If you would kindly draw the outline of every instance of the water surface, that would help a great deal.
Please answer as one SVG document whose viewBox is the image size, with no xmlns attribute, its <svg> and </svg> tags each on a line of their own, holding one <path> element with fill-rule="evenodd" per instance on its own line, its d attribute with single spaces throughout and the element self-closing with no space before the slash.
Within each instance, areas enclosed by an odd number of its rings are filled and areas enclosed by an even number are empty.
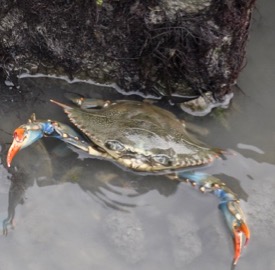
<svg viewBox="0 0 275 270">
<path fill-rule="evenodd" d="M 232 241 L 217 205 L 217 200 L 214 196 L 201 194 L 186 184 L 172 182 L 161 176 L 156 177 L 135 175 L 122 170 L 110 162 L 86 158 L 75 153 L 64 144 L 53 139 L 46 139 L 20 152 L 14 160 L 13 166 L 7 171 L 4 154 L 12 140 L 11 135 L 15 127 L 25 122 L 34 111 L 38 118 L 68 121 L 61 109 L 49 102 L 50 98 L 65 102 L 64 91 L 74 91 L 97 98 L 122 98 L 120 94 L 109 88 L 102 89 L 98 86 L 79 82 L 71 84 L 64 80 L 49 78 L 21 78 L 20 89 L 30 92 L 27 97 L 10 102 L 10 96 L 6 96 L 7 101 L 1 105 L 0 141 L 2 148 L 2 163 L 0 167 L 0 216 L 2 222 L 15 209 L 14 229 L 10 225 L 7 237 L 2 236 L 0 243 L 0 267 L 6 270 L 29 269 L 97 269 L 128 270 L 205 269 L 230 269 L 233 253 Z M 252 232 L 251 243 L 242 256 L 236 269 L 263 269 L 270 270 L 275 268 L 274 248 L 275 230 L 275 196 L 275 141 L 274 102 L 275 98 L 274 85 L 275 61 L 274 46 L 275 40 L 274 31 L 275 19 L 271 11 L 274 4 L 270 1 L 258 1 L 258 11 L 255 15 L 251 38 L 248 47 L 248 62 L 239 79 L 239 85 L 244 93 L 237 92 L 229 109 L 201 118 L 188 116 L 182 112 L 176 111 L 180 118 L 185 118 L 203 128 L 207 134 L 199 135 L 200 139 L 211 145 L 231 150 L 235 155 L 228 155 L 226 160 L 219 160 L 211 167 L 206 170 L 220 177 L 235 191 L 240 195 L 242 205 Z"/>
</svg>

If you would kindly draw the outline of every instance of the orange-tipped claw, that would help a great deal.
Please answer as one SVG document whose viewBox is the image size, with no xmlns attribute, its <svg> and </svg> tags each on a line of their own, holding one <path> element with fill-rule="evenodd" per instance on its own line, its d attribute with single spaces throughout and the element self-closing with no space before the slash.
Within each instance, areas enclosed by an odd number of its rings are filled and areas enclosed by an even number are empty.
<svg viewBox="0 0 275 270">
<path fill-rule="evenodd" d="M 248 226 L 244 223 L 242 223 L 240 228 L 241 232 L 245 235 L 246 239 L 244 245 L 245 248 L 247 246 L 250 239 L 250 231 Z"/>
<path fill-rule="evenodd" d="M 21 148 L 23 144 L 24 140 L 26 136 L 25 133 L 25 129 L 20 127 L 14 131 L 14 136 L 13 134 L 14 139 L 11 146 L 10 147 L 7 156 L 7 165 L 9 168 L 14 157 Z"/>
<path fill-rule="evenodd" d="M 233 265 L 236 265 L 240 257 L 241 252 L 242 240 L 242 234 L 236 230 L 236 231 L 233 232 L 234 236 L 233 235 L 234 239 L 234 254 Z"/>
<path fill-rule="evenodd" d="M 7 155 L 7 166 L 10 167 L 12 161 L 16 154 L 22 149 L 30 145 L 42 137 L 43 137 L 43 131 L 41 126 L 36 123 L 30 123 L 20 126 L 19 128 L 15 129 L 13 136 L 14 138 Z"/>
<path fill-rule="evenodd" d="M 241 225 L 237 227 L 233 228 L 234 247 L 234 255 L 233 264 L 236 265 L 239 259 L 241 254 L 242 248 L 243 247 L 247 246 L 248 243 L 250 238 L 250 231 L 248 227 L 245 223 L 241 223 Z M 243 235 L 244 235 L 246 239 L 244 245 L 242 245 Z"/>
<path fill-rule="evenodd" d="M 246 224 L 244 215 L 239 203 L 235 195 L 228 189 L 224 188 L 216 191 L 216 195 L 222 199 L 222 201 L 219 206 L 224 216 L 229 229 L 231 231 L 234 243 L 234 254 L 233 265 L 236 265 L 240 257 L 243 248 L 248 244 L 250 237 L 250 231 L 248 225 Z M 243 246 L 243 238 L 245 238 L 245 242 Z"/>
</svg>

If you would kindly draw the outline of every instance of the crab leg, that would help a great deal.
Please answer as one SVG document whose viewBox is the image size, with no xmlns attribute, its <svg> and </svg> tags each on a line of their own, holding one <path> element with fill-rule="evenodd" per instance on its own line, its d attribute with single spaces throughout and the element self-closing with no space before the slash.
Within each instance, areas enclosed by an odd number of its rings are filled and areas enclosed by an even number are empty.
<svg viewBox="0 0 275 270">
<path fill-rule="evenodd" d="M 7 164 L 9 168 L 10 166 L 12 161 L 17 152 L 33 143 L 43 137 L 43 135 L 42 126 L 35 124 L 24 124 L 26 125 L 22 125 L 16 129 L 15 130 L 13 136 L 14 138 L 7 155 Z"/>
<path fill-rule="evenodd" d="M 220 199 L 219 207 L 224 215 L 225 219 L 230 231 L 231 231 L 234 243 L 235 254 L 234 255 L 233 264 L 236 265 L 239 259 L 241 253 L 242 247 L 246 247 L 250 239 L 250 231 L 248 226 L 245 220 L 244 214 L 240 206 L 240 203 L 235 194 L 227 187 L 219 188 L 212 192 Z M 242 244 L 243 236 L 245 237 L 245 241 L 244 245 Z"/>
<path fill-rule="evenodd" d="M 77 133 L 69 126 L 59 122 L 50 120 L 36 120 L 35 115 L 33 115 L 28 124 L 24 124 L 17 128 L 14 132 L 13 136 L 14 138 L 12 144 L 9 149 L 7 156 L 7 164 L 9 168 L 12 161 L 16 154 L 22 149 L 27 147 L 43 137 L 53 137 L 75 146 L 87 152 L 89 151 L 89 144 Z"/>
<path fill-rule="evenodd" d="M 81 109 L 86 110 L 93 109 L 97 109 L 105 107 L 109 105 L 110 103 L 111 102 L 107 100 L 103 100 L 88 98 L 84 98 L 83 96 L 73 93 L 66 93 L 65 96 L 75 104 L 79 106 Z M 50 101 L 59 105 L 61 104 L 53 100 Z"/>
<path fill-rule="evenodd" d="M 245 220 L 244 214 L 240 206 L 240 203 L 235 193 L 228 188 L 221 180 L 215 177 L 202 172 L 180 172 L 176 174 L 176 178 L 180 180 L 182 179 L 190 183 L 194 186 L 198 186 L 199 189 L 203 192 L 211 192 L 219 198 L 219 208 L 222 212 L 225 219 L 227 225 L 232 235 L 233 240 L 234 244 L 234 254 L 233 265 L 236 265 L 238 261 L 241 254 L 242 248 L 246 246 L 250 238 L 250 231 L 248 226 Z M 242 242 L 243 238 L 245 238 L 245 242 L 243 245 Z"/>
</svg>

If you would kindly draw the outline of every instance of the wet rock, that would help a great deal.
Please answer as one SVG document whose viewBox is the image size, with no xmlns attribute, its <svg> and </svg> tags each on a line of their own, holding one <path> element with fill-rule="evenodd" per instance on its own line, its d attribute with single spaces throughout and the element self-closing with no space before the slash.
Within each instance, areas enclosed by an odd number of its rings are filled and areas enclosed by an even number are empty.
<svg viewBox="0 0 275 270">
<path fill-rule="evenodd" d="M 180 96 L 185 99 L 192 99 L 210 90 L 218 99 L 231 92 L 231 86 L 235 84 L 239 73 L 242 67 L 251 14 L 255 0 L 244 1 L 232 0 L 225 3 L 212 0 L 188 0 L 128 1 L 124 0 L 116 1 L 61 1 L 47 2 L 39 0 L 22 2 L 4 1 L 0 13 L 0 54 L 3 64 L 0 65 L 0 75 L 5 79 L 12 77 L 10 73 L 18 73 L 27 68 L 27 72 L 34 74 L 42 71 L 51 74 L 67 75 L 71 78 L 86 75 L 93 81 L 108 84 L 115 83 L 126 91 L 133 91 L 152 96 L 161 97 Z M 10 70 L 9 65 L 13 63 L 14 67 Z M 32 63 L 31 67 L 27 67 L 28 63 Z"/>
<path fill-rule="evenodd" d="M 206 92 L 204 95 L 190 101 L 184 102 L 180 104 L 181 109 L 189 114 L 196 116 L 204 116 L 209 113 L 210 113 L 212 109 L 218 107 L 222 108 L 226 108 L 229 106 L 230 102 L 233 97 L 233 93 L 226 94 L 220 101 L 217 101 L 213 96 L 211 92 Z"/>
</svg>

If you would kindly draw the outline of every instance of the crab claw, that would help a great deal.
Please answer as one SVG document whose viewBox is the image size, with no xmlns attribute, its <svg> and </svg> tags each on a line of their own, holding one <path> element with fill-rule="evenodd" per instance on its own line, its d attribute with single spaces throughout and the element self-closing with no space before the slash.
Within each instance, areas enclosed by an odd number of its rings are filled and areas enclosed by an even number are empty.
<svg viewBox="0 0 275 270">
<path fill-rule="evenodd" d="M 19 127 L 14 131 L 13 138 L 14 138 L 7 155 L 7 166 L 10 167 L 11 163 L 17 152 L 26 147 L 32 144 L 43 136 L 43 132 L 41 127 L 39 125 L 35 124 L 24 124 Z"/>
<path fill-rule="evenodd" d="M 202 172 L 194 172 L 185 171 L 176 173 L 176 179 L 185 179 L 185 181 L 190 182 L 193 186 L 197 186 L 202 192 L 210 192 L 217 196 L 220 200 L 219 207 L 223 214 L 228 227 L 232 235 L 234 243 L 234 254 L 233 265 L 236 265 L 241 254 L 242 248 L 248 244 L 250 237 L 250 231 L 248 226 L 246 223 L 243 211 L 242 211 L 237 195 L 229 188 L 219 179 L 206 173 Z M 245 238 L 245 242 L 243 245 L 243 238 Z"/>
<path fill-rule="evenodd" d="M 234 254 L 233 265 L 236 265 L 240 257 L 241 253 L 243 247 L 247 246 L 248 243 L 250 238 L 250 231 L 248 226 L 246 223 L 244 215 L 242 209 L 240 208 L 239 201 L 234 199 L 235 200 L 230 200 L 236 197 L 233 194 L 227 193 L 225 197 L 227 198 L 223 197 L 224 200 L 219 205 L 219 207 L 223 213 L 227 224 L 232 234 L 233 239 L 234 243 Z M 217 192 L 226 193 L 224 190 L 219 190 L 221 191 L 217 191 Z M 243 238 L 245 238 L 245 242 L 243 245 Z"/>
</svg>

